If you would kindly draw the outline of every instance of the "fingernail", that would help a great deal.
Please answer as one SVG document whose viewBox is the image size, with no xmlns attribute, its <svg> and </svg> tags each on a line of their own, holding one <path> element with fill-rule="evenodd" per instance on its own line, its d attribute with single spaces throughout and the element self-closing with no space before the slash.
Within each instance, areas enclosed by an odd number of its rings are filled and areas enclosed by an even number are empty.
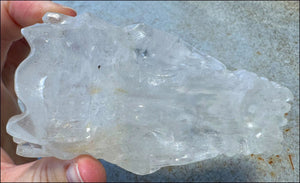
<svg viewBox="0 0 300 183">
<path fill-rule="evenodd" d="M 67 6 L 65 6 L 61 4 L 55 3 L 56 4 L 62 8 L 67 9 L 68 9 L 71 16 L 76 16 L 77 14 L 77 13 L 74 9 Z"/>
<path fill-rule="evenodd" d="M 67 170 L 66 173 L 67 178 L 68 182 L 83 182 L 82 177 L 81 179 L 80 173 L 78 168 L 78 164 L 76 163 L 72 163 Z"/>
<path fill-rule="evenodd" d="M 77 14 L 77 12 L 73 9 L 71 8 L 58 3 L 50 1 L 46 1 L 48 2 L 53 6 L 60 9 L 61 10 L 66 10 L 62 13 L 65 14 L 66 14 L 70 16 L 76 16 Z M 63 12 L 59 12 L 57 13 L 61 13 Z"/>
</svg>

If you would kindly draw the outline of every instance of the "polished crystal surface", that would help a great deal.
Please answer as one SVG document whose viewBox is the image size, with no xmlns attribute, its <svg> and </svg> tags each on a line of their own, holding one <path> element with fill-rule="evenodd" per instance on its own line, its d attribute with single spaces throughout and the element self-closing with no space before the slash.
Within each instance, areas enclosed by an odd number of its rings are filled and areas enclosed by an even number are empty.
<svg viewBox="0 0 300 183">
<path fill-rule="evenodd" d="M 143 24 L 138 24 L 122 27 L 111 25 L 89 14 L 80 15 L 75 18 L 48 12 L 43 18 L 44 22 L 22 29 L 22 33 L 31 46 L 31 52 L 27 59 L 18 67 L 15 77 L 15 88 L 24 110 L 22 114 L 11 118 L 7 126 L 7 130 L 18 144 L 17 153 L 22 156 L 31 157 L 42 157 L 53 156 L 63 159 L 69 159 L 81 154 L 90 154 L 97 158 L 104 159 L 136 174 L 149 174 L 164 166 L 181 165 L 208 159 L 223 154 L 230 156 L 241 154 L 275 153 L 281 150 L 282 132 L 280 128 L 288 121 L 283 117 L 290 109 L 289 101 L 294 100 L 291 92 L 286 88 L 246 70 L 230 71 L 220 62 L 213 57 L 203 54 L 175 36 L 152 28 Z"/>
</svg>

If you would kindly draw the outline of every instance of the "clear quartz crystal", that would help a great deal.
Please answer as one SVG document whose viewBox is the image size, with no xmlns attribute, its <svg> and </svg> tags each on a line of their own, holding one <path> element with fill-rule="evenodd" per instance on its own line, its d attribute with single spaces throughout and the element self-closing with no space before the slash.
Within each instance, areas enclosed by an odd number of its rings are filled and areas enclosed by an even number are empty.
<svg viewBox="0 0 300 183">
<path fill-rule="evenodd" d="M 17 153 L 22 156 L 31 157 L 42 157 L 53 156 L 63 159 L 69 159 L 81 154 L 89 154 L 95 157 L 104 159 L 136 174 L 149 174 L 164 166 L 181 165 L 199 161 L 222 154 L 233 156 L 237 154 L 264 153 L 272 153 L 280 151 L 283 138 L 280 128 L 288 122 L 283 115 L 290 110 L 289 101 L 294 100 L 290 90 L 254 73 L 243 70 L 230 71 L 219 61 L 194 49 L 178 38 L 167 33 L 139 24 L 123 27 L 113 26 L 89 14 L 84 14 L 75 18 L 48 12 L 43 19 L 44 23 L 34 25 L 21 30 L 31 47 L 31 54 L 18 68 L 15 77 L 15 89 L 25 112 L 11 118 L 7 126 L 7 130 L 18 144 Z"/>
</svg>

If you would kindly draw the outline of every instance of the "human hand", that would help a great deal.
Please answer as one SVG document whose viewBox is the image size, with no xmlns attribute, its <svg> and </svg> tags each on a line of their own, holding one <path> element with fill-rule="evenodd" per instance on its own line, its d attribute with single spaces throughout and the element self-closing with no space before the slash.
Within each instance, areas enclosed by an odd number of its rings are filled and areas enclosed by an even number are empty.
<svg viewBox="0 0 300 183">
<path fill-rule="evenodd" d="M 101 182 L 106 181 L 106 176 L 104 168 L 98 160 L 88 155 L 82 155 L 70 160 L 65 161 L 54 158 L 43 158 L 39 160 L 35 160 L 31 158 L 24 158 L 15 154 L 16 149 L 16 145 L 13 141 L 11 136 L 6 133 L 6 125 L 9 118 L 20 113 L 17 103 L 17 98 L 14 89 L 14 74 L 15 70 L 19 64 L 28 54 L 30 50 L 29 46 L 21 34 L 21 28 L 42 22 L 42 17 L 45 13 L 50 11 L 65 14 L 71 16 L 76 16 L 76 12 L 71 9 L 52 2 L 47 1 L 41 2 L 37 1 L 29 2 L 31 1 L 17 2 L 18 1 L 5 2 L 1 1 L 1 182 L 8 182 L 35 181 L 40 182 L 44 181 L 51 182 L 76 182 L 80 181 L 89 182 Z M 30 161 L 32 162 L 26 163 L 24 163 Z"/>
</svg>

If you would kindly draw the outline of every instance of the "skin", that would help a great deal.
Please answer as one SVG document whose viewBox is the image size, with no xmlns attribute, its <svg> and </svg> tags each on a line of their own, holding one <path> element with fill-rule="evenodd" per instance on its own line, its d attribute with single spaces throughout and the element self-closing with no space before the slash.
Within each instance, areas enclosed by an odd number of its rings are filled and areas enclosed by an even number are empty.
<svg viewBox="0 0 300 183">
<path fill-rule="evenodd" d="M 77 16 L 74 10 L 49 1 L 9 1 L 1 1 L 1 182 L 19 182 L 23 181 L 50 182 L 82 181 L 87 182 L 102 182 L 106 181 L 106 176 L 104 168 L 100 162 L 94 158 L 88 155 L 81 155 L 71 160 L 64 161 L 51 157 L 38 160 L 31 158 L 26 158 L 16 155 L 16 145 L 13 141 L 11 136 L 6 133 L 6 125 L 9 118 L 20 113 L 17 103 L 17 98 L 14 89 L 14 74 L 15 70 L 20 63 L 28 54 L 30 50 L 28 44 L 21 34 L 21 28 L 42 22 L 42 16 L 48 11 L 60 13 L 71 16 Z M 74 176 L 69 176 L 72 171 Z"/>
</svg>

